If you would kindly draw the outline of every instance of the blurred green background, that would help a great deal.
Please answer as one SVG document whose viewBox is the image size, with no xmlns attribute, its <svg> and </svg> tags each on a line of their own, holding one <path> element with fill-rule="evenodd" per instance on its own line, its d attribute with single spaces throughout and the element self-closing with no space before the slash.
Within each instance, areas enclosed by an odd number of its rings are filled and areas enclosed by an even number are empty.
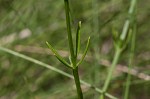
<svg viewBox="0 0 150 99">
<path fill-rule="evenodd" d="M 71 74 L 71 71 L 61 64 L 54 56 L 49 54 L 47 50 L 46 41 L 50 42 L 56 49 L 61 50 L 67 52 L 68 48 L 66 28 L 64 6 L 63 0 L 0 0 L 0 45 L 21 53 L 46 63 Z M 102 86 L 106 77 L 108 68 L 102 64 L 103 60 L 110 62 L 113 60 L 114 50 L 112 42 L 112 28 L 114 28 L 119 32 L 121 32 L 124 23 L 128 16 L 128 11 L 130 0 L 69 0 L 70 2 L 71 20 L 72 24 L 73 38 L 75 41 L 75 34 L 77 26 L 78 21 L 82 20 L 81 41 L 81 53 L 83 52 L 88 36 L 91 36 L 91 44 L 87 55 L 92 57 L 92 59 L 86 59 L 79 68 L 80 78 L 102 89 Z M 77 99 L 75 86 L 74 81 L 62 75 L 30 62 L 12 55 L 0 51 L 0 99 Z M 150 18 L 150 0 L 138 0 L 137 13 L 137 20 L 138 30 L 136 40 L 135 65 L 133 68 L 139 73 L 143 73 L 149 77 L 150 73 Z M 116 70 L 113 77 L 110 88 L 109 88 L 108 92 L 113 95 L 121 99 L 122 99 L 124 91 L 124 86 L 127 74 L 128 73 L 123 72 L 123 65 L 127 66 L 129 54 L 128 47 L 123 53 L 119 61 L 120 66 L 122 70 Z M 143 76 L 141 78 L 137 77 L 140 75 L 133 75 L 132 78 L 130 94 L 130 99 L 150 99 L 150 82 L 145 80 Z M 98 93 L 92 89 L 90 89 L 83 85 L 82 87 L 85 99 L 98 99 L 99 93 Z M 62 53 L 64 57 L 67 54 Z"/>
</svg>

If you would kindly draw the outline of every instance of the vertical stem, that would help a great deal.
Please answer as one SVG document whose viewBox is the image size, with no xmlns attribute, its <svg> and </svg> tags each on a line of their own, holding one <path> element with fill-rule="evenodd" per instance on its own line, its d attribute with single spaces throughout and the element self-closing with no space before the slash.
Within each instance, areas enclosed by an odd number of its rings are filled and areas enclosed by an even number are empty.
<svg viewBox="0 0 150 99">
<path fill-rule="evenodd" d="M 112 65 L 111 66 L 106 80 L 104 84 L 103 90 L 105 93 L 109 85 L 112 75 L 118 61 L 121 51 L 122 50 L 118 49 L 115 54 Z"/>
<path fill-rule="evenodd" d="M 134 11 L 135 6 L 136 4 L 136 0 L 131 0 L 129 11 L 128 10 L 129 17 L 125 22 L 122 33 L 120 37 L 121 40 L 124 40 L 127 34 L 129 27 L 129 26 L 131 22 L 131 17 Z"/>
<path fill-rule="evenodd" d="M 74 70 L 73 68 L 73 74 L 76 86 L 78 95 L 78 99 L 83 99 L 83 96 L 80 83 L 78 71 L 78 67 L 77 66 Z"/>
<path fill-rule="evenodd" d="M 133 35 L 132 33 L 131 44 L 130 54 L 129 61 L 129 66 L 128 73 L 126 81 L 125 89 L 124 98 L 122 99 L 128 99 L 129 97 L 129 91 L 131 80 L 131 74 L 129 73 L 131 70 L 131 68 L 134 64 L 134 58 L 135 48 L 136 34 L 137 30 L 136 17 L 135 19 L 136 15 L 136 11 L 135 12 L 135 16 L 132 15 L 132 18 L 134 22 L 133 25 L 133 33 L 132 31 Z M 136 10 L 136 8 L 134 9 Z"/>
<path fill-rule="evenodd" d="M 129 90 L 131 79 L 131 75 L 129 73 L 131 70 L 131 66 L 133 65 L 133 61 L 134 53 L 130 52 L 129 63 L 128 75 L 127 76 L 125 88 L 124 98 L 122 99 L 128 99 L 129 95 Z"/>
<path fill-rule="evenodd" d="M 100 97 L 100 99 L 104 99 L 104 95 L 108 88 L 112 75 L 118 61 L 121 53 L 121 49 L 117 49 L 115 55 L 111 66 L 107 77 L 102 90 L 103 92 Z"/>
<path fill-rule="evenodd" d="M 129 67 L 128 72 L 132 71 L 131 70 L 131 68 L 134 64 L 133 62 L 134 60 L 135 45 L 136 35 L 137 30 L 136 32 L 137 28 L 136 21 L 135 17 L 136 15 L 136 5 L 137 1 L 136 0 L 132 0 L 131 5 L 132 6 L 130 10 L 129 11 L 130 15 L 131 13 L 131 18 L 133 21 L 133 33 L 132 31 L 133 35 L 132 33 L 131 46 L 130 52 L 129 63 Z M 124 95 L 124 99 L 128 99 L 129 97 L 129 91 L 131 80 L 131 75 L 128 73 L 126 81 L 125 91 Z"/>
<path fill-rule="evenodd" d="M 119 57 L 121 53 L 122 48 L 118 48 L 117 50 L 116 48 L 116 51 L 114 59 L 110 69 L 108 75 L 104 84 L 102 96 L 101 94 L 100 99 L 104 99 L 104 95 L 107 90 L 108 87 L 112 76 L 112 74 L 118 61 Z M 129 11 L 128 10 L 129 17 L 125 22 L 124 27 L 123 25 L 123 30 L 120 36 L 120 39 L 124 41 L 125 41 L 127 35 L 131 22 L 131 18 L 134 11 L 135 10 L 136 0 L 131 0 Z"/>
<path fill-rule="evenodd" d="M 78 67 L 76 67 L 76 57 L 75 56 L 73 43 L 71 29 L 70 19 L 69 6 L 69 1 L 68 0 L 64 0 L 65 5 L 66 19 L 67 28 L 68 36 L 69 45 L 71 56 L 71 64 L 73 65 L 73 69 L 71 70 L 73 70 L 73 74 L 76 86 L 78 97 L 78 99 L 83 99 L 83 96 L 80 84 L 80 81 L 78 71 Z"/>
<path fill-rule="evenodd" d="M 69 1 L 68 0 L 64 0 L 65 5 L 66 19 L 67 30 L 68 36 L 69 45 L 71 57 L 71 61 L 73 62 L 73 65 L 75 65 L 75 59 L 74 50 L 72 37 L 71 26 L 70 20 L 69 7 Z"/>
</svg>

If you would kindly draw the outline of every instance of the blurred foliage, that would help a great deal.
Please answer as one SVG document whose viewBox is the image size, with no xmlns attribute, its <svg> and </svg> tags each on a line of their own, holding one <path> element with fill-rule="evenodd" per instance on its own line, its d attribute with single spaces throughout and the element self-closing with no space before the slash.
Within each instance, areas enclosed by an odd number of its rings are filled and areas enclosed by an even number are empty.
<svg viewBox="0 0 150 99">
<path fill-rule="evenodd" d="M 8 0 L 0 0 L 0 40 L 12 34 L 16 33 L 15 39 L 11 42 L 2 45 L 11 49 L 16 50 L 16 45 L 33 46 L 46 48 L 45 41 L 51 42 L 54 47 L 59 50 L 68 50 L 66 27 L 65 19 L 64 6 L 63 0 Z M 0 52 L 0 99 L 20 99 L 76 99 L 76 92 L 73 81 L 63 76 L 52 71 L 36 65 L 30 62 L 24 60 L 2 52 Z M 112 33 L 112 27 L 121 32 L 124 22 L 128 16 L 127 15 L 130 0 L 94 0 L 97 2 L 94 4 L 92 0 L 70 0 L 70 7 L 73 32 L 74 39 L 78 21 L 81 20 L 83 24 L 82 25 L 81 35 L 82 41 L 82 45 L 81 54 L 84 49 L 87 37 L 90 35 L 92 40 L 91 46 L 88 55 L 95 53 L 103 59 L 112 60 L 114 52 L 111 33 Z M 145 72 L 146 74 L 150 74 L 149 68 L 150 60 L 150 36 L 149 29 L 150 23 L 149 19 L 150 13 L 150 7 L 149 5 L 150 1 L 146 0 L 138 0 L 137 15 L 137 19 L 138 29 L 136 45 L 135 62 L 137 70 L 141 72 Z M 147 82 L 136 84 L 131 85 L 131 90 L 130 99 L 150 99 L 150 84 Z M 22 53 L 63 70 L 70 73 L 63 65 L 52 56 L 46 54 L 30 53 L 25 51 L 20 53 Z M 113 79 L 111 87 L 109 91 L 111 94 L 117 96 L 121 98 L 123 94 L 123 84 L 125 80 L 126 74 L 122 73 L 118 73 Z M 80 71 L 80 77 L 86 81 L 92 83 L 92 78 L 90 73 L 93 72 L 91 68 L 93 64 L 92 62 L 85 62 L 79 67 Z M 107 70 L 104 66 L 98 65 L 98 71 L 96 71 L 97 79 L 96 79 L 98 83 L 96 85 L 101 88 L 105 78 Z M 98 94 L 94 90 L 85 88 L 84 90 L 85 99 L 97 99 Z M 123 54 L 119 63 L 127 65 L 128 57 L 128 48 Z M 24 29 L 28 29 L 32 34 L 28 37 L 21 39 L 19 35 Z M 98 18 L 98 25 L 96 29 L 99 31 L 95 33 L 95 24 L 94 18 Z M 94 52 L 93 44 L 101 50 L 97 52 Z M 140 79 L 134 76 L 133 77 L 132 81 L 136 81 Z M 97 5 L 95 8 L 91 5 Z M 5 42 L 4 39 L 0 44 Z"/>
</svg>

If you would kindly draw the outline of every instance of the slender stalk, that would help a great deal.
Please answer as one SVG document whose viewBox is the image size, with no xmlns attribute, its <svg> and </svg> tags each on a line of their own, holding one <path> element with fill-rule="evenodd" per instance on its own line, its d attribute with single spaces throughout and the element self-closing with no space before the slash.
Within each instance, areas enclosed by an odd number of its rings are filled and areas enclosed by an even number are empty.
<svg viewBox="0 0 150 99">
<path fill-rule="evenodd" d="M 129 93 L 131 80 L 131 76 L 130 72 L 132 67 L 134 64 L 134 58 L 135 48 L 136 34 L 137 30 L 136 17 L 135 19 L 136 15 L 136 10 L 135 12 L 135 16 L 132 15 L 132 19 L 134 20 L 133 27 L 132 37 L 131 42 L 130 54 L 129 59 L 129 66 L 128 73 L 126 81 L 125 89 L 124 98 L 122 99 L 129 99 Z"/>
<path fill-rule="evenodd" d="M 124 95 L 124 99 L 128 99 L 129 98 L 129 94 L 131 79 L 131 75 L 130 74 L 131 68 L 134 64 L 133 60 L 134 61 L 135 46 L 136 34 L 137 30 L 136 32 L 137 28 L 136 21 L 135 15 L 136 17 L 136 6 L 137 0 L 132 0 L 131 5 L 129 12 L 130 15 L 131 13 L 131 20 L 133 21 L 132 26 L 133 24 L 133 30 L 132 34 L 131 45 L 130 44 L 131 47 L 130 52 L 129 56 L 130 54 L 129 60 L 129 64 L 128 75 L 127 76 L 125 90 Z"/>
<path fill-rule="evenodd" d="M 109 71 L 108 76 L 104 85 L 103 90 L 105 93 L 109 85 L 109 83 L 111 79 L 113 71 L 114 70 L 117 63 L 119 59 L 120 53 L 121 55 L 121 51 L 122 50 L 118 49 L 115 54 L 111 67 Z"/>
<path fill-rule="evenodd" d="M 129 26 L 131 22 L 131 18 L 133 13 L 135 9 L 134 9 L 136 4 L 136 0 L 131 0 L 130 7 L 128 13 L 129 17 L 125 22 L 122 33 L 120 37 L 121 40 L 124 40 L 127 34 L 129 27 Z"/>
<path fill-rule="evenodd" d="M 78 99 L 83 99 L 83 96 L 80 84 L 80 81 L 78 71 L 77 63 L 76 62 L 77 58 L 75 57 L 78 55 L 75 55 L 74 50 L 72 37 L 71 30 L 70 16 L 69 11 L 69 1 L 68 0 L 64 0 L 65 5 L 66 19 L 67 28 L 68 36 L 69 45 L 71 56 L 71 64 L 73 65 L 73 69 L 71 70 L 73 70 L 73 74 L 76 86 L 77 89 Z"/>
<path fill-rule="evenodd" d="M 107 77 L 102 90 L 103 91 L 100 97 L 100 99 L 104 99 L 104 95 L 108 88 L 110 81 L 112 77 L 113 72 L 118 61 L 121 53 L 121 49 L 117 49 L 117 51 L 116 52 L 111 66 Z"/>
<path fill-rule="evenodd" d="M 122 99 L 128 99 L 129 95 L 129 89 L 131 81 L 131 75 L 128 73 L 126 81 L 125 89 L 124 98 Z M 129 68 L 128 72 L 132 71 L 131 70 L 131 67 L 133 64 L 134 52 L 130 52 L 129 63 Z"/>
<path fill-rule="evenodd" d="M 53 71 L 62 75 L 71 79 L 74 79 L 74 77 L 70 74 L 56 68 L 55 67 L 48 64 L 42 62 L 38 60 L 33 58 L 20 53 L 14 51 L 4 47 L 0 46 L 0 51 L 2 51 L 6 53 L 8 53 L 15 56 L 21 58 L 19 59 L 23 59 L 31 62 L 43 67 Z M 86 82 L 82 80 L 80 80 L 81 83 L 87 87 L 94 89 L 96 92 L 101 93 L 102 93 L 102 90 Z M 108 93 L 105 93 L 106 96 L 111 99 L 117 99 L 119 98 L 115 97 Z"/>
<path fill-rule="evenodd" d="M 74 70 L 73 68 L 73 74 L 76 85 L 78 95 L 78 99 L 83 99 L 83 96 L 80 83 L 78 71 L 78 67 L 77 66 Z"/>
<path fill-rule="evenodd" d="M 74 50 L 72 37 L 71 26 L 70 20 L 69 7 L 69 1 L 68 0 L 64 0 L 65 5 L 66 19 L 67 30 L 68 36 L 69 45 L 71 57 L 71 62 L 72 60 L 73 65 L 75 65 L 75 57 Z"/>
<path fill-rule="evenodd" d="M 104 94 L 107 90 L 112 76 L 112 74 L 114 70 L 119 59 L 120 55 L 122 51 L 126 46 L 128 42 L 129 37 L 126 37 L 131 34 L 128 34 L 128 31 L 130 27 L 132 20 L 131 18 L 135 9 L 136 1 L 137 0 L 131 0 L 129 11 L 128 10 L 129 17 L 125 22 L 125 24 L 124 24 L 122 32 L 119 38 L 117 38 L 118 42 L 115 41 L 116 49 L 116 51 L 112 65 L 110 69 L 107 77 L 103 87 L 103 92 L 100 96 L 100 99 L 104 99 Z"/>
</svg>

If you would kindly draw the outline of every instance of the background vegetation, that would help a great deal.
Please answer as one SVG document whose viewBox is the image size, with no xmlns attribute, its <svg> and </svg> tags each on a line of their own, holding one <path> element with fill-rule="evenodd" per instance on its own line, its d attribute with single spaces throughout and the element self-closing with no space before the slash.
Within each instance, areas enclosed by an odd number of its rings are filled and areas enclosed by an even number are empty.
<svg viewBox="0 0 150 99">
<path fill-rule="evenodd" d="M 52 65 L 52 66 L 71 74 L 71 72 L 58 61 L 50 52 L 47 48 L 45 41 L 50 42 L 55 48 L 59 50 L 62 56 L 67 57 L 69 48 L 68 46 L 67 39 L 64 4 L 63 0 L 4 0 L 0 0 L 0 46 L 2 46 L 36 59 L 48 64 Z M 81 0 L 70 0 L 71 13 L 73 33 L 73 39 L 75 39 L 75 34 L 78 21 L 82 20 L 81 39 L 81 47 L 81 54 L 85 47 L 87 38 L 90 34 L 92 40 L 90 46 L 87 56 L 85 60 L 79 68 L 80 78 L 89 83 L 96 86 L 96 87 L 101 88 L 104 83 L 107 74 L 107 70 L 114 56 L 114 49 L 112 41 L 112 28 L 114 28 L 119 32 L 121 32 L 124 23 L 128 15 L 127 14 L 130 2 L 130 0 Z M 26 60 L 17 57 L 7 53 L 0 51 L 0 99 L 76 99 L 76 89 L 73 80 L 66 77 L 60 74 Z M 149 31 L 150 23 L 149 19 L 150 13 L 150 7 L 149 5 L 150 1 L 146 0 L 138 0 L 137 11 L 137 26 L 136 49 L 133 69 L 131 73 L 132 75 L 130 94 L 129 93 L 130 99 L 150 99 L 150 75 L 150 35 Z M 127 71 L 128 58 L 129 56 L 128 52 L 129 48 L 126 48 L 119 60 L 119 64 L 113 75 L 113 78 L 111 82 L 111 85 L 108 91 L 111 95 L 115 96 L 121 99 L 123 98 L 125 81 L 126 81 Z M 98 99 L 99 93 L 92 89 L 82 85 L 83 92 L 85 99 Z"/>
</svg>

